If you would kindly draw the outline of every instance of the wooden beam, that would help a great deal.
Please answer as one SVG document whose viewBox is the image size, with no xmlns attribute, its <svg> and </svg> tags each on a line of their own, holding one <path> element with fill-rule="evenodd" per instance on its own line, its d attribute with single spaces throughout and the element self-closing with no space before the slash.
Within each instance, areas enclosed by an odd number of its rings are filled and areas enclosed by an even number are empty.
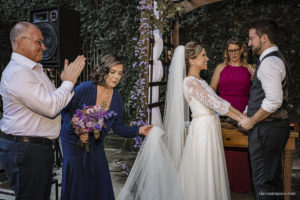
<svg viewBox="0 0 300 200">
<path fill-rule="evenodd" d="M 158 86 L 167 85 L 167 81 L 159 81 L 155 82 L 149 82 L 149 86 L 151 87 L 154 86 Z"/>
<path fill-rule="evenodd" d="M 179 16 L 176 16 L 174 23 L 173 30 L 172 29 L 171 44 L 173 45 L 174 49 L 179 45 Z"/>
<path fill-rule="evenodd" d="M 190 12 L 195 9 L 201 6 L 217 2 L 222 1 L 224 0 L 185 0 L 180 3 L 183 5 L 184 9 L 184 13 L 186 13 Z"/>
</svg>

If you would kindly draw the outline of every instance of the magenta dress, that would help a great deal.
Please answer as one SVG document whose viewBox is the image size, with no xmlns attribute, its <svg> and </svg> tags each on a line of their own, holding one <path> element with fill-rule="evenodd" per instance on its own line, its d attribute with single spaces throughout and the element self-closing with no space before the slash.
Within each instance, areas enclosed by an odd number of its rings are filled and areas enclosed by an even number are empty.
<svg viewBox="0 0 300 200">
<path fill-rule="evenodd" d="M 220 74 L 220 76 L 218 88 L 219 96 L 231 103 L 231 105 L 241 112 L 243 112 L 248 103 L 249 94 L 250 90 L 251 75 L 248 70 L 248 69 L 242 66 L 231 66 L 227 64 Z M 251 183 L 250 166 L 248 156 L 248 149 L 232 148 L 225 148 L 225 154 L 227 166 L 229 182 L 230 186 L 234 192 L 241 193 L 247 192 L 251 187 Z"/>
</svg>

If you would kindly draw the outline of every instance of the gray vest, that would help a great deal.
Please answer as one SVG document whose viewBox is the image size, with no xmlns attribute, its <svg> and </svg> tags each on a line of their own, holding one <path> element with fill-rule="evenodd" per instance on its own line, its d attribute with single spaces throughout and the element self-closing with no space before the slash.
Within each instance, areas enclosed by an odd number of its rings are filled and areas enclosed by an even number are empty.
<svg viewBox="0 0 300 200">
<path fill-rule="evenodd" d="M 257 77 L 257 71 L 259 70 L 256 70 L 253 78 L 250 93 L 250 98 L 249 96 L 247 115 L 249 117 L 253 116 L 260 108 L 263 100 L 265 98 L 265 94 L 260 81 Z M 283 91 L 283 102 L 281 107 L 275 112 L 270 115 L 266 120 L 267 121 L 271 121 L 275 120 L 286 119 L 287 117 L 287 113 L 286 109 L 288 97 L 288 85 L 287 87 L 288 76 L 289 72 L 284 58 L 282 54 L 278 51 L 275 51 L 268 54 L 264 57 L 262 58 L 261 62 L 267 57 L 271 56 L 275 56 L 280 58 L 284 62 L 286 71 L 286 76 L 282 83 Z"/>
</svg>

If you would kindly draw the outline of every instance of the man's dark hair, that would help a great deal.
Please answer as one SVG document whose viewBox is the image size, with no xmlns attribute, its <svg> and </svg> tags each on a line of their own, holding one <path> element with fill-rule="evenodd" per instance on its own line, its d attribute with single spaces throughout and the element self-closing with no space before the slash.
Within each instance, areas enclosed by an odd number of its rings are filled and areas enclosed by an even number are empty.
<svg viewBox="0 0 300 200">
<path fill-rule="evenodd" d="M 270 41 L 272 44 L 276 44 L 278 36 L 279 29 L 277 24 L 274 20 L 270 19 L 260 19 L 251 23 L 249 29 L 253 29 L 252 28 L 256 29 L 256 34 L 260 37 L 264 34 L 268 35 L 268 37 Z"/>
</svg>

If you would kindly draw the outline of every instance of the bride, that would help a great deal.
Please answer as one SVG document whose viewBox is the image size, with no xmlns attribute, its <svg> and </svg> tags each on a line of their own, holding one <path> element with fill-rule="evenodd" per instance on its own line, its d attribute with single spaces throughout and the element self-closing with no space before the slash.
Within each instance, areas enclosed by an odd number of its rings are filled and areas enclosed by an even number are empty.
<svg viewBox="0 0 300 200">
<path fill-rule="evenodd" d="M 238 121 L 242 120 L 242 114 L 231 106 L 228 102 L 217 96 L 205 81 L 200 76 L 200 71 L 207 69 L 208 58 L 202 45 L 195 42 L 189 42 L 184 46 L 179 46 L 175 50 L 170 67 L 165 109 L 164 124 L 165 133 L 161 128 L 153 127 L 150 133 L 145 139 L 142 147 L 136 159 L 129 176 L 122 190 L 117 198 L 119 200 L 127 200 L 132 199 L 139 200 L 167 200 L 171 199 L 186 200 L 225 200 L 230 199 L 230 192 L 227 175 L 226 163 L 224 158 L 224 154 L 220 121 L 216 112 L 226 115 Z M 184 123 L 188 116 L 188 108 L 186 105 L 185 98 L 192 112 L 192 120 L 184 145 Z"/>
</svg>

